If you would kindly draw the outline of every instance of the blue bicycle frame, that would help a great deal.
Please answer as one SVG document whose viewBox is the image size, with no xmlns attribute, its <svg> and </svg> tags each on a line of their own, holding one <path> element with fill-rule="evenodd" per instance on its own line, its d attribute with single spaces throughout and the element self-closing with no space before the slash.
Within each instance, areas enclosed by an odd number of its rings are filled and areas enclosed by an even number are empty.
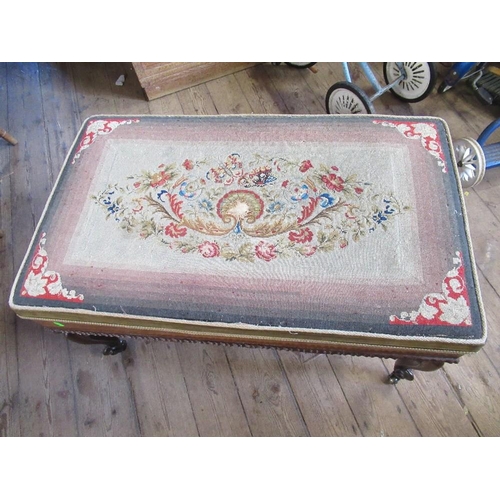
<svg viewBox="0 0 500 500">
<path fill-rule="evenodd" d="M 399 77 L 393 82 L 385 86 L 381 86 L 378 81 L 376 77 L 370 67 L 368 63 L 364 62 L 360 62 L 359 64 L 364 74 L 376 92 L 370 99 L 370 101 L 373 101 L 384 93 L 397 85 L 406 78 L 406 71 L 401 63 L 396 63 L 401 73 Z M 348 64 L 347 62 L 343 62 L 342 65 L 346 81 L 352 84 L 352 80 Z"/>
<path fill-rule="evenodd" d="M 500 128 L 500 119 L 497 119 L 484 129 L 478 138 L 477 141 L 483 150 L 485 155 L 486 163 L 486 168 L 490 168 L 500 166 L 500 143 L 495 143 L 486 145 L 486 141 L 488 140 L 490 136 L 496 129 Z"/>
</svg>

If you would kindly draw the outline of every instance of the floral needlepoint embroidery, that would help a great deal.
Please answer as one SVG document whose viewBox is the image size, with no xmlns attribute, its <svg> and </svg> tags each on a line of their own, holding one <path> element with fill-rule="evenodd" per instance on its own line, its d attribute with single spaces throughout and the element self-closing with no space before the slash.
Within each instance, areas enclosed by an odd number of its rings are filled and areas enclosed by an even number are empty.
<svg viewBox="0 0 500 500">
<path fill-rule="evenodd" d="M 470 310 L 470 303 L 465 281 L 464 269 L 461 255 L 458 251 L 454 260 L 455 267 L 447 274 L 442 285 L 442 293 L 431 293 L 425 296 L 418 310 L 410 313 L 404 312 L 398 317 L 394 315 L 390 317 L 390 324 L 405 325 L 403 324 L 424 325 L 435 325 L 468 326 L 472 325 Z"/>
<path fill-rule="evenodd" d="M 262 241 L 261 240 L 255 248 L 256 255 L 258 258 L 268 262 L 277 257 L 276 249 L 275 245 Z"/>
<path fill-rule="evenodd" d="M 301 243 L 304 243 L 312 241 L 313 237 L 313 233 L 308 227 L 304 228 L 299 231 L 293 231 L 289 233 L 289 237 L 290 241 Z"/>
<path fill-rule="evenodd" d="M 220 251 L 219 247 L 217 243 L 206 241 L 199 245 L 198 249 L 201 255 L 206 258 L 218 257 L 220 255 Z"/>
<path fill-rule="evenodd" d="M 302 172 L 306 172 L 310 169 L 314 167 L 313 166 L 310 160 L 304 160 L 300 165 L 299 169 L 301 173 Z"/>
<path fill-rule="evenodd" d="M 107 219 L 114 221 L 124 230 L 141 238 L 155 238 L 171 250 L 207 258 L 220 258 L 231 261 L 248 262 L 267 262 L 290 257 L 310 258 L 319 252 L 329 252 L 343 249 L 378 230 L 388 230 L 396 217 L 405 213 L 409 208 L 389 192 L 381 192 L 369 183 L 358 180 L 356 175 L 341 171 L 341 167 L 317 163 L 311 159 L 267 158 L 256 154 L 249 162 L 238 153 L 231 153 L 224 159 L 184 159 L 178 164 L 165 162 L 127 178 L 124 182 L 106 186 L 92 198 L 102 208 Z"/>
<path fill-rule="evenodd" d="M 412 122 L 407 122 L 388 120 L 374 120 L 373 123 L 395 128 L 407 138 L 419 140 L 425 149 L 438 160 L 438 164 L 442 169 L 443 173 L 447 172 L 444 156 L 443 149 L 442 149 L 436 125 L 432 123 Z"/>
<path fill-rule="evenodd" d="M 193 162 L 187 159 L 182 163 L 182 166 L 187 170 L 191 170 L 195 167 L 194 166 Z"/>
<path fill-rule="evenodd" d="M 62 286 L 61 276 L 56 272 L 48 270 L 48 257 L 44 245 L 46 240 L 44 232 L 36 248 L 35 253 L 30 264 L 26 278 L 21 291 L 21 296 L 25 297 L 54 300 L 60 300 L 70 302 L 83 302 L 84 298 L 83 294 L 78 294 L 73 290 L 69 291 Z"/>
<path fill-rule="evenodd" d="M 81 152 L 89 147 L 95 142 L 97 136 L 109 134 L 119 126 L 125 124 L 138 123 L 140 119 L 108 119 L 104 120 L 89 120 L 87 128 L 83 137 L 78 145 L 72 164 L 81 156 Z"/>
</svg>

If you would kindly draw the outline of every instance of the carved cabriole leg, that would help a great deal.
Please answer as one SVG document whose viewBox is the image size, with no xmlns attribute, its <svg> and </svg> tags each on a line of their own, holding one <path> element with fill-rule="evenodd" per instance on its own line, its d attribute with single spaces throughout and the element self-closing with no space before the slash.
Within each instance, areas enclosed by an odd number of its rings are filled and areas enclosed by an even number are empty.
<svg viewBox="0 0 500 500">
<path fill-rule="evenodd" d="M 399 359 L 395 361 L 394 370 L 389 377 L 389 383 L 396 384 L 400 379 L 413 380 L 414 378 L 413 369 L 424 371 L 433 371 L 439 369 L 444 365 L 445 361 L 435 360 L 407 359 Z"/>
<path fill-rule="evenodd" d="M 66 333 L 66 337 L 71 341 L 82 344 L 101 344 L 106 346 L 103 351 L 103 355 L 114 355 L 123 352 L 127 347 L 126 341 L 117 337 L 93 335 L 81 335 L 73 333 Z"/>
</svg>

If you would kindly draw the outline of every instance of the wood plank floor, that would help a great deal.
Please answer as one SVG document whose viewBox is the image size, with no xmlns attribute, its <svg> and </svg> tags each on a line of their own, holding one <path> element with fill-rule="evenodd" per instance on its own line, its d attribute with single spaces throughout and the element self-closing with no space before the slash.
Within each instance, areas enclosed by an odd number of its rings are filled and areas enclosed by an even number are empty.
<svg viewBox="0 0 500 500">
<path fill-rule="evenodd" d="M 102 356 L 100 347 L 74 344 L 63 337 L 15 317 L 7 305 L 10 288 L 58 172 L 81 122 L 92 114 L 138 114 L 325 113 L 324 97 L 330 85 L 344 79 L 340 63 L 318 63 L 316 72 L 263 64 L 150 102 L 146 100 L 129 63 L 0 63 L 0 125 L 20 141 L 16 147 L 0 140 L 0 436 L 500 436 L 500 201 L 500 168 L 488 171 L 483 182 L 465 195 L 489 330 L 489 342 L 480 353 L 463 357 L 458 365 L 450 365 L 432 373 L 417 373 L 416 380 L 392 386 L 383 383 L 392 368 L 392 361 L 348 356 L 302 354 L 271 350 L 132 340 L 126 353 L 111 357 Z M 401 103 L 388 92 L 374 102 L 377 113 L 440 116 L 446 120 L 454 138 L 475 137 L 499 114 L 499 107 L 481 104 L 472 90 L 464 83 L 446 94 L 433 94 L 418 104 Z M 354 80 L 371 94 L 371 89 L 356 70 Z M 123 87 L 114 85 L 120 74 L 128 75 Z M 446 68 L 439 63 L 440 82 Z M 372 65 L 380 77 L 381 64 Z"/>
</svg>

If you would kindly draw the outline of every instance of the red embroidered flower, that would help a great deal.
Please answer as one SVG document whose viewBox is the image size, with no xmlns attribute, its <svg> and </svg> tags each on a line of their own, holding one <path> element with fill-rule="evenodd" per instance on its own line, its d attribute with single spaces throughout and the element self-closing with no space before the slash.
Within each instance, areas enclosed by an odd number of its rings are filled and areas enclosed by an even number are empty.
<svg viewBox="0 0 500 500">
<path fill-rule="evenodd" d="M 86 133 L 82 140 L 80 144 L 80 148 L 84 146 L 88 146 L 90 145 L 94 142 L 95 138 L 95 133 L 93 132 L 90 132 Z M 88 123 L 91 124 L 91 122 Z"/>
<path fill-rule="evenodd" d="M 180 227 L 176 224 L 172 222 L 164 228 L 165 235 L 175 238 L 181 237 L 186 235 L 187 231 L 188 230 L 184 227 Z"/>
<path fill-rule="evenodd" d="M 301 164 L 299 168 L 300 172 L 305 172 L 311 168 L 313 168 L 313 165 L 312 165 L 310 160 L 304 160 Z"/>
<path fill-rule="evenodd" d="M 47 265 L 48 259 L 46 253 L 42 253 L 41 249 L 39 249 L 37 254 L 33 257 L 31 265 L 31 270 L 36 274 L 38 274 L 44 270 Z"/>
<path fill-rule="evenodd" d="M 316 246 L 308 245 L 304 245 L 301 249 L 301 254 L 308 257 L 313 255 L 316 252 L 317 248 Z"/>
<path fill-rule="evenodd" d="M 344 187 L 344 182 L 343 178 L 340 177 L 335 174 L 332 173 L 327 175 L 323 175 L 321 178 L 329 190 L 330 189 L 339 192 L 343 191 Z"/>
<path fill-rule="evenodd" d="M 208 258 L 218 257 L 220 254 L 220 250 L 218 245 L 214 242 L 213 242 L 206 241 L 201 244 L 198 246 L 199 251 L 203 257 Z"/>
<path fill-rule="evenodd" d="M 334 166 L 331 166 L 331 169 L 334 171 L 338 171 L 339 170 L 338 167 Z"/>
<path fill-rule="evenodd" d="M 255 247 L 256 256 L 261 259 L 268 262 L 277 257 L 276 249 L 275 245 L 261 241 Z"/>
<path fill-rule="evenodd" d="M 138 188 L 142 185 L 141 184 L 140 182 L 136 182 L 133 184 L 134 188 L 138 189 L 136 188 Z"/>
<path fill-rule="evenodd" d="M 465 289 L 465 282 L 458 274 L 453 276 L 447 276 L 444 281 L 444 283 L 446 290 L 447 296 L 455 300 L 456 300 L 462 296 Z"/>
<path fill-rule="evenodd" d="M 304 228 L 297 232 L 293 231 L 289 233 L 289 240 L 293 242 L 300 243 L 306 243 L 311 241 L 313 237 L 313 235 L 312 231 L 308 228 Z"/>
<path fill-rule="evenodd" d="M 340 248 L 344 248 L 348 245 L 348 241 L 346 239 L 342 239 L 340 242 Z"/>
<path fill-rule="evenodd" d="M 286 180 L 282 183 L 282 187 L 285 188 L 288 186 L 289 182 L 290 181 Z"/>
<path fill-rule="evenodd" d="M 363 193 L 364 190 L 362 188 L 358 187 L 355 188 L 355 193 L 359 195 L 362 193 Z"/>
<path fill-rule="evenodd" d="M 186 159 L 182 164 L 183 167 L 187 170 L 192 170 L 194 166 L 193 162 L 190 160 Z"/>
<path fill-rule="evenodd" d="M 170 174 L 164 171 L 160 172 L 157 172 L 151 176 L 150 186 L 154 188 L 159 187 L 165 184 L 170 178 Z"/>
</svg>

